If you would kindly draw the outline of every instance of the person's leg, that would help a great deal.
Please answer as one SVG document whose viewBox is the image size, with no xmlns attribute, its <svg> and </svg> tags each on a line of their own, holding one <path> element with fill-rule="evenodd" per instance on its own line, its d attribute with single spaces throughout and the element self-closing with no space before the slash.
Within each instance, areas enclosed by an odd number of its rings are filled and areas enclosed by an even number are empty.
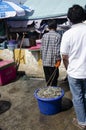
<svg viewBox="0 0 86 130">
<path fill-rule="evenodd" d="M 50 82 L 49 83 L 50 74 L 49 67 L 45 66 L 43 66 L 44 73 L 47 86 L 49 86 Z"/>
<path fill-rule="evenodd" d="M 57 86 L 58 79 L 59 75 L 59 69 L 54 67 L 52 68 L 51 69 L 51 76 L 54 71 L 54 74 L 51 81 L 51 86 Z"/>
<path fill-rule="evenodd" d="M 43 67 L 46 81 L 48 87 L 49 86 L 57 86 L 57 80 L 59 76 L 59 69 L 57 67 L 57 69 L 54 67 L 44 67 L 46 66 Z M 52 75 L 53 75 L 53 76 L 52 77 Z"/>
<path fill-rule="evenodd" d="M 83 89 L 84 97 L 84 101 L 85 111 L 86 113 L 86 79 L 84 79 L 83 82 Z"/>
<path fill-rule="evenodd" d="M 78 122 L 80 125 L 86 125 L 86 114 L 85 109 L 83 95 L 84 97 L 83 90 L 83 84 L 82 80 L 73 78 L 69 76 L 68 75 L 68 79 L 70 88 L 73 98 L 72 102 L 73 100 L 73 103 L 75 110 Z"/>
</svg>

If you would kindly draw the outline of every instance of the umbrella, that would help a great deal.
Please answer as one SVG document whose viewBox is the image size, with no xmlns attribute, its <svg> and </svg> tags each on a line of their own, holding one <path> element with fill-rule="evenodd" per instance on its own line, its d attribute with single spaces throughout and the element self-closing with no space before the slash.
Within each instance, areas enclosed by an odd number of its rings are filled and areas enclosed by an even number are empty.
<svg viewBox="0 0 86 130">
<path fill-rule="evenodd" d="M 84 7 L 85 7 L 86 3 L 86 0 L 50 0 L 52 1 L 48 0 L 28 0 L 23 4 L 29 6 L 30 4 L 30 7 L 34 9 L 34 11 L 33 15 L 28 16 L 27 19 L 35 20 L 40 19 L 46 19 L 50 18 L 61 17 L 66 16 L 69 6 L 70 7 L 75 4 L 78 4 Z"/>
<path fill-rule="evenodd" d="M 9 1 L 13 2 L 17 4 L 25 4 L 23 3 L 27 0 L 9 0 Z M 8 0 L 4 0 L 7 1 L 8 1 Z"/>
<path fill-rule="evenodd" d="M 29 7 L 21 5 L 18 5 L 12 2 L 6 1 L 4 1 L 0 0 L 0 19 L 2 19 L 16 16 L 24 16 L 25 15 L 25 11 L 26 11 L 30 12 L 31 10 Z"/>
</svg>

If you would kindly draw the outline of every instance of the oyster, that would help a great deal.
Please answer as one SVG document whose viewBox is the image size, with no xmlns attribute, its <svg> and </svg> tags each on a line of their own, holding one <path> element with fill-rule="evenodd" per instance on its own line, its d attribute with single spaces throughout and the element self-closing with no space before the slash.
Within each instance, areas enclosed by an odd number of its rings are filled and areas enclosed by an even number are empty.
<svg viewBox="0 0 86 130">
<path fill-rule="evenodd" d="M 63 90 L 59 87 L 54 87 L 50 86 L 48 87 L 42 88 L 41 87 L 37 93 L 38 96 L 42 98 L 54 98 L 61 95 L 62 91 Z"/>
</svg>

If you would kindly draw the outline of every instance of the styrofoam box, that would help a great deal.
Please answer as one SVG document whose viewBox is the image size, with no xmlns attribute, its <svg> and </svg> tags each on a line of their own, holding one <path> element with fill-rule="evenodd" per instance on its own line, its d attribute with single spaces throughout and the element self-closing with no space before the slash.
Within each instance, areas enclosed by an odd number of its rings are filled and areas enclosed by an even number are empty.
<svg viewBox="0 0 86 130">
<path fill-rule="evenodd" d="M 8 83 L 9 83 L 16 78 L 16 71 L 15 62 L 6 60 L 2 60 L 1 62 L 0 60 L 0 86 L 3 85 L 4 85 Z"/>
</svg>

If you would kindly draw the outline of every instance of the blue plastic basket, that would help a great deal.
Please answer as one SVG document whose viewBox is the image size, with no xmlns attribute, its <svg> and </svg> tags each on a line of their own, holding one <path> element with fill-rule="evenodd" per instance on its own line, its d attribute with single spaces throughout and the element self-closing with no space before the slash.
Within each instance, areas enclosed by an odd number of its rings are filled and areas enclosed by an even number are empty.
<svg viewBox="0 0 86 130">
<path fill-rule="evenodd" d="M 64 96 L 64 92 L 63 88 L 61 92 L 62 94 L 61 95 L 54 98 L 40 98 L 37 94 L 37 92 L 41 89 L 37 89 L 36 91 L 35 89 L 34 95 L 38 102 L 38 106 L 41 113 L 47 115 L 51 115 L 56 114 L 60 112 L 61 112 L 61 108 L 62 104 L 61 106 L 62 97 Z"/>
<path fill-rule="evenodd" d="M 0 49 L 3 49 L 1 50 L 5 49 L 5 42 L 1 42 L 3 43 L 0 43 Z"/>
<path fill-rule="evenodd" d="M 16 44 L 8 44 L 7 46 L 9 50 L 13 50 L 17 48 L 18 45 Z"/>
</svg>

